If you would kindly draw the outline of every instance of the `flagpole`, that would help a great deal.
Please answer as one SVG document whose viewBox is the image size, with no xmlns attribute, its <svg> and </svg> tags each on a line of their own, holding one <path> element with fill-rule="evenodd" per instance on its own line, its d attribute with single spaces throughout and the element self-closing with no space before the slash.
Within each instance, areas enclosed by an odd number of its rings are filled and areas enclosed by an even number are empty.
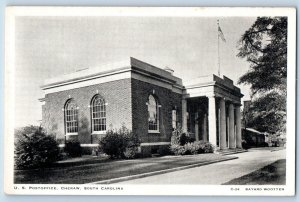
<svg viewBox="0 0 300 202">
<path fill-rule="evenodd" d="M 218 75 L 220 78 L 220 61 L 219 46 L 219 37 L 220 39 L 219 32 L 219 18 L 217 21 L 217 28 L 218 42 Z"/>
</svg>

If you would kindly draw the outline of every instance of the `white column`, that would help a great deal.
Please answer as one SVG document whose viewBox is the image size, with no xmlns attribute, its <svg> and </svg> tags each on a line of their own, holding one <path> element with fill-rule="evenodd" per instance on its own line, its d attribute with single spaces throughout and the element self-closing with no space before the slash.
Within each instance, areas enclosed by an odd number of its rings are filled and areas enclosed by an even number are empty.
<svg viewBox="0 0 300 202">
<path fill-rule="evenodd" d="M 211 97 L 209 97 L 209 106 L 208 113 L 209 131 L 209 142 L 215 146 L 217 145 L 216 132 L 217 132 L 216 127 L 216 106 L 215 97 L 213 96 Z"/>
<path fill-rule="evenodd" d="M 186 99 L 182 99 L 182 128 L 183 132 L 187 132 L 187 103 Z"/>
<path fill-rule="evenodd" d="M 232 103 L 230 103 L 229 106 L 229 148 L 235 148 L 236 144 L 235 142 L 234 131 L 234 107 Z"/>
<path fill-rule="evenodd" d="M 240 106 L 237 105 L 235 110 L 236 124 L 236 147 L 238 148 L 242 148 L 242 143 L 241 145 L 242 140 L 241 133 L 241 115 Z"/>
<path fill-rule="evenodd" d="M 204 114 L 202 126 L 203 141 L 206 142 L 208 141 L 207 132 L 207 116 L 208 115 Z"/>
<path fill-rule="evenodd" d="M 220 149 L 225 149 L 227 148 L 226 141 L 226 115 L 225 102 L 224 98 L 221 98 L 220 101 Z"/>
</svg>

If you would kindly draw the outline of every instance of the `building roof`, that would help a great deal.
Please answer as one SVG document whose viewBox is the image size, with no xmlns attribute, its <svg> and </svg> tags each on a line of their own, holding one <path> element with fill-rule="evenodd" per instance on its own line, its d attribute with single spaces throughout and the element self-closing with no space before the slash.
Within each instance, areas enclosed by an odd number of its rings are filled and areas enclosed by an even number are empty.
<svg viewBox="0 0 300 202">
<path fill-rule="evenodd" d="M 194 88 L 201 87 L 209 85 L 215 85 L 228 90 L 237 95 L 241 97 L 243 96 L 241 93 L 240 88 L 236 87 L 231 79 L 223 75 L 223 78 L 217 76 L 213 74 L 212 75 L 208 75 L 195 78 L 188 81 L 184 81 L 185 87 L 189 89 L 190 88 Z"/>
<path fill-rule="evenodd" d="M 182 86 L 182 81 L 180 78 L 176 77 L 167 69 L 165 70 L 152 65 L 134 58 L 130 57 L 129 61 L 124 61 L 116 63 L 105 64 L 103 68 L 101 65 L 101 69 L 110 69 L 106 71 L 99 71 L 99 68 L 89 68 L 77 71 L 73 73 L 68 74 L 59 76 L 54 78 L 46 79 L 44 83 L 45 84 L 40 87 L 44 90 L 51 88 L 54 88 L 59 86 L 64 85 L 70 84 L 82 81 L 89 80 L 101 77 L 108 77 L 117 74 L 127 72 L 134 72 L 145 75 L 145 76 L 154 77 L 179 86 Z"/>
<path fill-rule="evenodd" d="M 181 78 L 174 76 L 171 68 L 167 67 L 163 69 L 147 63 L 132 57 L 128 60 L 120 62 L 101 65 L 101 68 L 88 68 L 77 71 L 70 74 L 62 75 L 54 78 L 46 79 L 44 83 L 41 87 L 45 94 L 47 94 L 62 91 L 77 88 L 129 78 L 137 79 L 149 83 L 164 87 L 170 89 L 174 92 L 185 95 L 186 97 L 201 96 L 209 96 L 209 94 L 221 95 L 234 102 L 240 105 L 240 99 L 243 95 L 241 93 L 239 88 L 234 85 L 232 80 L 225 76 L 221 78 L 215 75 L 204 76 L 189 80 L 184 85 Z M 103 71 L 104 68 L 108 71 Z"/>
<path fill-rule="evenodd" d="M 246 128 L 246 130 L 254 133 L 260 134 L 264 134 L 264 133 L 259 131 L 252 128 Z"/>
</svg>

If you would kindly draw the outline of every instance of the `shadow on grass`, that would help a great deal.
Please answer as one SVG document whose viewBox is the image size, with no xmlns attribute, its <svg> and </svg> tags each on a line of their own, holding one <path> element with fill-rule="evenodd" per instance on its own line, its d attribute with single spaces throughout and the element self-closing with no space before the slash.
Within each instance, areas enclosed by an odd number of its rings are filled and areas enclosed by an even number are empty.
<svg viewBox="0 0 300 202">
<path fill-rule="evenodd" d="M 286 183 L 286 161 L 285 159 L 281 159 L 277 161 L 260 169 L 249 174 L 243 176 L 239 178 L 236 178 L 230 181 L 223 184 L 224 185 L 285 185 Z"/>
<path fill-rule="evenodd" d="M 233 158 L 214 154 L 201 154 L 201 155 L 174 157 L 162 157 L 128 160 L 108 160 L 93 164 L 75 166 L 71 165 L 64 167 L 55 167 L 42 169 L 28 170 L 15 170 L 14 175 L 15 173 L 14 179 L 16 184 L 80 184 L 122 177 L 140 174 L 157 171 L 200 163 L 204 163 L 208 162 L 226 160 L 232 159 Z"/>
</svg>

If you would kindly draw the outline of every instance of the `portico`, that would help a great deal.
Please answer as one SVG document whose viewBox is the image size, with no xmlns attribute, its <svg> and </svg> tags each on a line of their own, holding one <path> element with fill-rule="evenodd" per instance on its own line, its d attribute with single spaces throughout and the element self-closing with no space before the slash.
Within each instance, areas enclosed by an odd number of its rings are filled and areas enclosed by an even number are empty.
<svg viewBox="0 0 300 202">
<path fill-rule="evenodd" d="M 221 78 L 215 75 L 200 77 L 185 84 L 185 91 L 182 102 L 182 116 L 183 130 L 189 132 L 193 138 L 197 141 L 201 140 L 208 141 L 221 150 L 238 148 L 242 148 L 241 141 L 241 115 L 240 108 L 242 95 L 238 87 L 234 86 L 233 81 L 225 76 Z"/>
</svg>

